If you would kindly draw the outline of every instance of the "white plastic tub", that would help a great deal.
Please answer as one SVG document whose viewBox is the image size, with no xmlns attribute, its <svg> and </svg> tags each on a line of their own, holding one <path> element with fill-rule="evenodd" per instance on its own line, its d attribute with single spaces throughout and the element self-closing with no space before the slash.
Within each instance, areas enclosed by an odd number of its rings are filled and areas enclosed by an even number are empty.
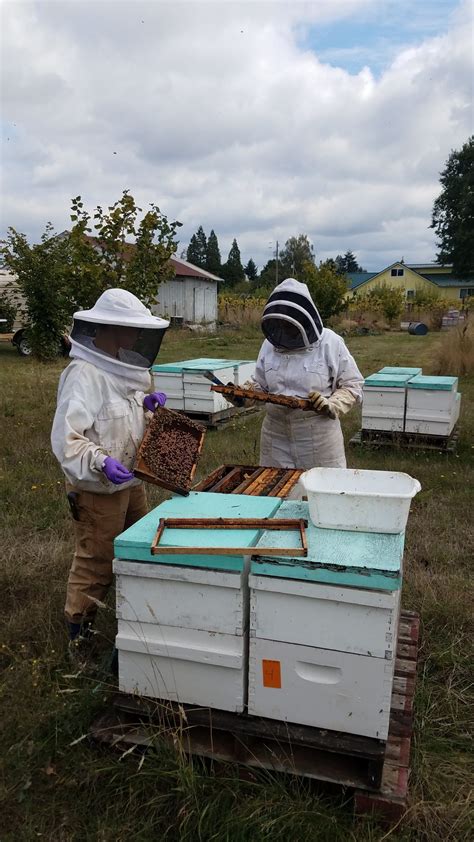
<svg viewBox="0 0 474 842">
<path fill-rule="evenodd" d="M 404 531 L 407 521 L 412 498 L 422 489 L 418 481 L 407 474 L 398 472 L 329 468 L 314 468 L 302 474 L 299 480 L 307 495 L 310 517 L 315 526 L 322 528 L 381 533 L 399 533 Z"/>
</svg>

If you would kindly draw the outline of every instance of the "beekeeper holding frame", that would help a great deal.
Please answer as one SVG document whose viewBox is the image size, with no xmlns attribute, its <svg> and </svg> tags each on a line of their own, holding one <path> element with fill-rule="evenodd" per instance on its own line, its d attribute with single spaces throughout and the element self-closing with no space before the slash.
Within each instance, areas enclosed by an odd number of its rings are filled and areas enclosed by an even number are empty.
<svg viewBox="0 0 474 842">
<path fill-rule="evenodd" d="M 324 326 L 306 285 L 289 277 L 275 288 L 268 300 L 262 316 L 261 327 L 266 338 L 260 350 L 253 382 L 247 385 L 273 394 L 306 398 L 311 402 L 313 411 L 286 408 L 268 403 L 261 433 L 260 465 L 271 467 L 309 469 L 313 467 L 346 467 L 344 444 L 339 417 L 349 411 L 362 397 L 363 378 L 354 359 L 340 336 Z"/>
<path fill-rule="evenodd" d="M 53 451 L 65 475 L 69 502 L 74 520 L 75 551 L 67 585 L 65 612 L 73 652 L 91 640 L 91 628 L 97 609 L 97 600 L 103 601 L 112 581 L 113 543 L 116 536 L 147 513 L 147 500 L 142 482 L 134 477 L 132 469 L 137 449 L 145 432 L 147 413 L 166 403 L 166 394 L 158 392 L 147 394 L 151 385 L 150 368 L 156 357 L 169 322 L 155 316 L 132 294 L 122 289 L 110 289 L 101 295 L 92 309 L 75 313 L 71 339 L 70 363 L 61 375 L 51 438 Z"/>
</svg>

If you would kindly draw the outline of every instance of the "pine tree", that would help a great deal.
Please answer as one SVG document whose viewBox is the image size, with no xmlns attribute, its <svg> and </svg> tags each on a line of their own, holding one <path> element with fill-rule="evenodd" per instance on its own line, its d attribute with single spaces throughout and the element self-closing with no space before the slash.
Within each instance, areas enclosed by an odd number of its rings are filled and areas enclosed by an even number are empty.
<svg viewBox="0 0 474 842">
<path fill-rule="evenodd" d="M 212 228 L 207 242 L 206 263 L 206 269 L 212 273 L 219 276 L 222 266 L 221 258 L 217 236 Z"/>
<path fill-rule="evenodd" d="M 240 282 L 245 280 L 245 276 L 243 267 L 241 261 L 240 251 L 236 239 L 234 238 L 226 263 L 222 267 L 221 274 L 225 281 L 228 287 L 234 286 Z"/>
<path fill-rule="evenodd" d="M 361 271 L 357 261 L 355 256 L 352 251 L 348 250 L 344 255 L 345 271 L 347 273 L 351 273 Z"/>
<path fill-rule="evenodd" d="M 189 246 L 187 250 L 187 260 L 194 265 L 202 268 L 206 268 L 207 256 L 207 241 L 205 233 L 201 225 L 198 230 L 191 238 Z"/>
<path fill-rule="evenodd" d="M 345 275 L 347 273 L 364 272 L 365 270 L 359 265 L 353 252 L 349 250 L 343 255 L 337 255 L 334 262 L 336 267 L 336 271 L 341 275 Z"/>
<path fill-rule="evenodd" d="M 244 271 L 250 283 L 253 284 L 256 280 L 258 276 L 258 268 L 252 258 L 250 258 L 247 264 L 244 268 Z"/>
</svg>

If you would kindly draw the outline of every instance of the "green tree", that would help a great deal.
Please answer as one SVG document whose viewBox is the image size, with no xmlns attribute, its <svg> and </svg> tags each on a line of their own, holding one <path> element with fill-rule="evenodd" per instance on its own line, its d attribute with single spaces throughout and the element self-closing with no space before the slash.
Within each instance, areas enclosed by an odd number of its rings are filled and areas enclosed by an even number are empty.
<svg viewBox="0 0 474 842">
<path fill-rule="evenodd" d="M 251 257 L 248 262 L 244 268 L 244 271 L 251 285 L 255 285 L 258 277 L 258 268 Z"/>
<path fill-rule="evenodd" d="M 202 268 L 205 269 L 207 264 L 207 239 L 202 226 L 199 226 L 196 234 L 192 236 L 187 251 L 187 260 L 193 264 Z"/>
<path fill-rule="evenodd" d="M 69 322 L 75 305 L 73 293 L 68 283 L 70 276 L 70 257 L 69 238 L 56 235 L 51 225 L 48 224 L 39 244 L 30 245 L 25 235 L 9 228 L 2 249 L 4 260 L 8 267 L 16 276 L 16 283 L 26 302 L 21 316 L 28 324 L 28 341 L 34 354 L 40 359 L 49 360 L 57 356 L 62 334 Z"/>
<path fill-rule="evenodd" d="M 232 287 L 240 282 L 245 280 L 245 275 L 241 260 L 240 251 L 236 239 L 234 238 L 226 263 L 222 267 L 221 274 L 226 283 L 226 287 Z"/>
<path fill-rule="evenodd" d="M 373 309 L 381 311 L 391 327 L 393 326 L 400 317 L 406 305 L 405 294 L 405 290 L 384 285 L 380 285 L 373 288 L 365 294 L 357 296 L 357 302 L 361 308 Z"/>
<path fill-rule="evenodd" d="M 218 239 L 213 229 L 212 229 L 207 240 L 206 261 L 206 269 L 210 272 L 218 276 L 220 274 L 222 266 L 221 256 L 218 243 Z"/>
<path fill-rule="evenodd" d="M 334 269 L 334 261 L 320 262 L 318 267 L 312 261 L 305 261 L 303 268 L 301 280 L 306 283 L 315 304 L 322 317 L 323 321 L 327 321 L 331 316 L 336 315 L 344 310 L 346 306 L 345 298 L 348 291 L 347 281 Z"/>
<path fill-rule="evenodd" d="M 261 272 L 258 281 L 258 287 L 266 290 L 269 292 L 275 287 L 277 279 L 277 261 L 273 258 L 266 263 Z M 278 282 L 281 282 L 286 276 L 284 273 L 284 268 L 280 260 L 278 262 Z"/>
<path fill-rule="evenodd" d="M 71 220 L 74 225 L 69 233 L 57 235 L 49 223 L 39 244 L 30 246 L 25 236 L 10 228 L 2 249 L 3 258 L 9 269 L 16 274 L 18 287 L 26 302 L 25 320 L 29 323 L 29 340 L 34 354 L 43 360 L 55 356 L 61 335 L 70 325 L 74 309 L 91 307 L 106 288 L 117 287 L 126 288 L 149 306 L 154 302 L 160 282 L 174 275 L 169 261 L 176 248 L 175 235 L 179 222 L 170 222 L 153 203 L 141 218 L 142 211 L 128 191 L 124 191 L 121 198 L 105 211 L 99 205 L 92 216 L 85 209 L 80 195 L 72 200 Z M 134 242 L 127 242 L 129 236 Z"/>
<path fill-rule="evenodd" d="M 440 176 L 441 192 L 434 202 L 431 227 L 435 229 L 438 240 L 437 262 L 442 264 L 453 263 L 453 273 L 459 277 L 468 277 L 474 270 L 474 136 L 471 136 L 461 149 L 452 151 Z"/>
<path fill-rule="evenodd" d="M 343 255 L 337 255 L 335 262 L 336 268 L 339 274 L 361 272 L 365 271 L 358 263 L 353 251 L 348 251 Z"/>
<path fill-rule="evenodd" d="M 6 291 L 1 293 L 0 294 L 0 333 L 11 333 L 15 320 L 18 308 L 13 299 L 11 292 Z"/>
<path fill-rule="evenodd" d="M 291 237 L 287 240 L 283 249 L 280 253 L 280 259 L 283 269 L 282 275 L 280 281 L 288 277 L 293 277 L 301 281 L 306 263 L 314 263 L 315 259 L 314 253 L 314 249 L 305 233 L 300 235 Z"/>
</svg>

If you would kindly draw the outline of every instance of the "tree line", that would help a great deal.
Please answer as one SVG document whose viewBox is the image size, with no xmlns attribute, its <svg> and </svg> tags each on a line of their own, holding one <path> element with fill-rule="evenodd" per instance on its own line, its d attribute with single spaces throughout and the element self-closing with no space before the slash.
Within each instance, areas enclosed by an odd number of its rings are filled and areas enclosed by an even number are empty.
<svg viewBox="0 0 474 842">
<path fill-rule="evenodd" d="M 71 230 L 58 235 L 48 223 L 39 243 L 29 244 L 27 236 L 11 227 L 1 244 L 0 253 L 3 264 L 16 276 L 16 285 L 26 302 L 22 318 L 29 329 L 29 340 L 35 354 L 43 359 L 54 358 L 62 332 L 69 328 L 74 310 L 89 307 L 106 288 L 125 287 L 148 305 L 154 303 L 159 284 L 175 274 L 169 262 L 178 245 L 176 234 L 181 222 L 169 220 L 153 202 L 145 212 L 138 206 L 129 190 L 124 190 L 121 198 L 107 208 L 97 207 L 92 214 L 86 211 L 80 195 L 71 201 Z M 364 271 L 351 251 L 332 259 L 316 262 L 314 250 L 306 234 L 290 237 L 279 254 L 270 259 L 260 271 L 251 257 L 243 266 L 238 242 L 234 237 L 226 262 L 222 263 L 217 236 L 213 229 L 207 238 L 201 225 L 184 253 L 189 261 L 223 278 L 227 289 L 265 295 L 274 287 L 276 282 L 290 276 L 307 283 L 324 319 L 342 310 L 347 290 L 347 273 Z M 441 192 L 434 202 L 431 225 L 436 231 L 438 246 L 437 262 L 453 264 L 453 273 L 459 277 L 472 277 L 474 270 L 474 135 L 460 149 L 452 151 L 440 176 Z M 3 317 L 11 325 L 15 293 L 0 300 Z"/>
<path fill-rule="evenodd" d="M 290 276 L 297 278 L 303 274 L 303 265 L 308 262 L 314 264 L 315 260 L 314 248 L 306 234 L 289 237 L 279 255 L 268 260 L 260 272 L 252 256 L 244 266 L 236 237 L 234 238 L 226 261 L 222 262 L 217 235 L 213 228 L 207 238 L 202 224 L 191 238 L 187 249 L 182 252 L 187 261 L 216 275 L 224 280 L 227 288 L 235 290 L 244 284 L 250 287 L 242 286 L 242 290 L 267 290 L 273 288 L 276 282 Z M 347 274 L 366 271 L 359 264 L 352 251 L 348 251 L 343 255 L 337 255 L 335 259 L 324 262 L 331 270 L 342 276 Z"/>
</svg>

